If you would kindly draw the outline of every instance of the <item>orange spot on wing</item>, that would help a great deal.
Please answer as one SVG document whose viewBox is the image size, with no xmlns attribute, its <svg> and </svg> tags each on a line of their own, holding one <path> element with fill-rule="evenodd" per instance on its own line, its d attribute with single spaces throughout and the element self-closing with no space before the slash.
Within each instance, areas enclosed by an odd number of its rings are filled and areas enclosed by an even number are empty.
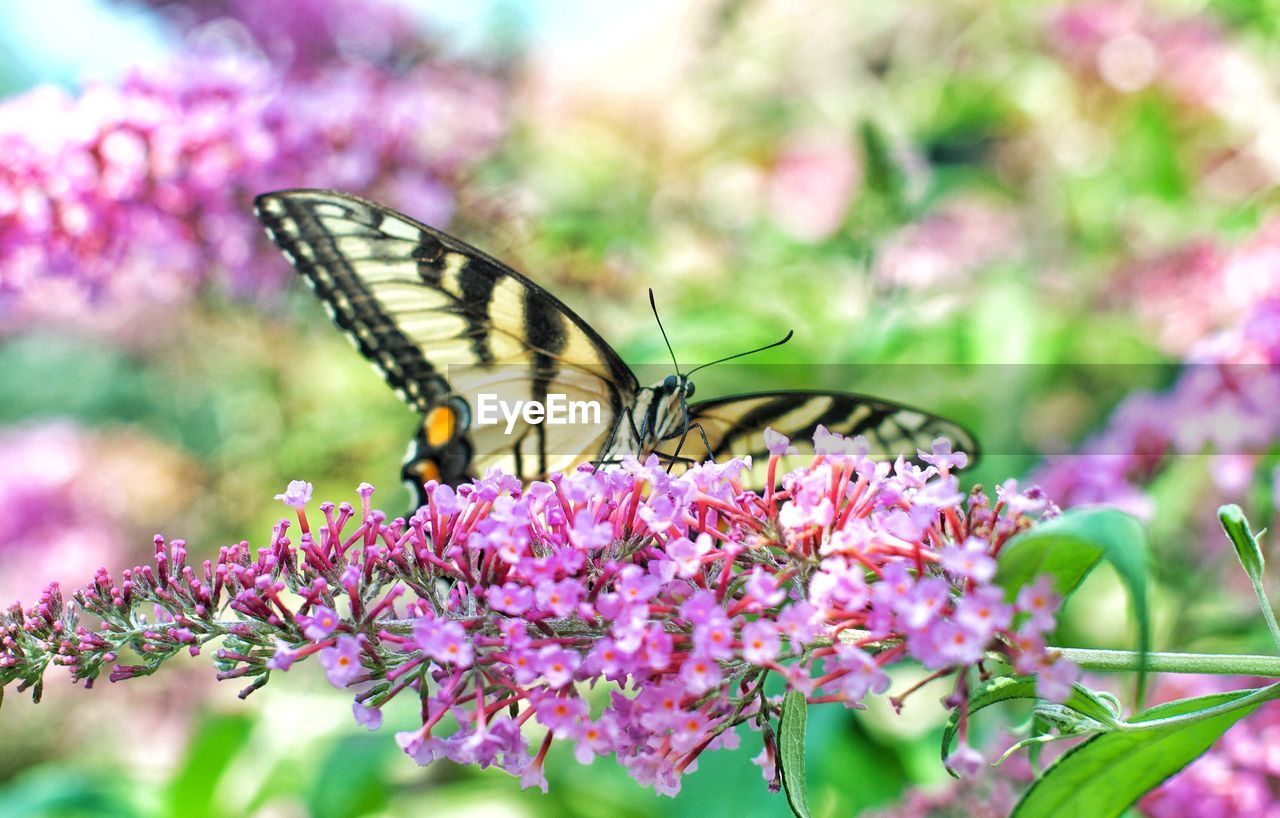
<svg viewBox="0 0 1280 818">
<path fill-rule="evenodd" d="M 447 406 L 436 406 L 429 411 L 424 421 L 424 428 L 428 444 L 433 447 L 440 447 L 452 440 L 457 426 L 457 417 L 455 412 Z"/>
<path fill-rule="evenodd" d="M 441 481 L 441 474 L 438 467 L 434 462 L 428 460 L 414 464 L 413 469 L 417 476 L 419 483 L 424 483 L 433 480 L 439 482 Z"/>
</svg>

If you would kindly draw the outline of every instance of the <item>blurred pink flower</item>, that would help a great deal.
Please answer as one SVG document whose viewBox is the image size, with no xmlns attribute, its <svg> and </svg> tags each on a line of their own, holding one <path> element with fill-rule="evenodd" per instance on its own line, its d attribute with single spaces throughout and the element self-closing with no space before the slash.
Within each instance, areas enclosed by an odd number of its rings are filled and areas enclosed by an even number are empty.
<svg viewBox="0 0 1280 818">
<path fill-rule="evenodd" d="M 1212 748 L 1180 773 L 1139 801 L 1140 811 L 1150 818 L 1272 818 L 1280 814 L 1280 704 L 1269 702 L 1231 728 Z M 1154 691 L 1154 703 L 1256 686 L 1247 679 L 1226 677 L 1175 676 L 1164 678 Z"/>
<path fill-rule="evenodd" d="M 1015 216 L 1009 211 L 981 199 L 965 198 L 948 202 L 903 228 L 882 247 L 875 263 L 874 274 L 881 285 L 915 291 L 931 291 L 951 285 L 962 285 L 983 267 L 1000 260 L 1015 259 L 1022 253 L 1021 233 Z"/>
<path fill-rule="evenodd" d="M 1223 490 L 1248 485 L 1256 476 L 1257 456 L 1280 440 L 1280 415 L 1274 409 L 1280 401 L 1280 298 L 1259 302 L 1239 326 L 1204 339 L 1188 354 L 1188 364 L 1173 387 L 1161 393 L 1139 392 L 1128 397 L 1114 413 L 1105 429 L 1083 444 L 1077 454 L 1050 457 L 1032 478 L 1064 507 L 1104 502 L 1145 517 L 1150 516 L 1152 505 L 1143 488 L 1166 464 L 1169 455 L 1214 455 L 1213 475 Z"/>
<path fill-rule="evenodd" d="M 839 229 L 854 198 L 861 180 L 862 168 L 846 140 L 835 137 L 801 136 L 793 138 L 781 147 L 768 184 L 768 206 L 771 217 L 784 232 L 801 241 L 818 242 L 830 237 Z"/>
<path fill-rule="evenodd" d="M 1272 220 L 1261 227 L 1248 240 L 1237 247 L 1226 247 L 1205 239 L 1196 239 L 1169 253 L 1135 263 L 1120 273 L 1111 297 L 1137 312 L 1140 317 L 1157 328 L 1159 342 L 1168 352 L 1185 353 L 1212 331 L 1242 321 L 1253 306 L 1266 299 L 1280 297 L 1280 220 Z"/>
<path fill-rule="evenodd" d="M 408 3 L 392 0 L 291 0 L 286 4 L 266 3 L 259 0 L 145 0 L 145 4 L 153 7 L 179 29 L 209 38 L 233 39 L 238 34 L 249 37 L 274 62 L 304 69 L 337 60 L 384 62 L 396 56 L 421 50 L 424 46 Z"/>
<path fill-rule="evenodd" d="M 1022 778 L 1010 774 L 1006 766 L 995 770 L 987 767 L 976 774 L 936 787 L 917 787 L 905 793 L 897 804 L 867 813 L 867 818 L 1007 818 L 1011 813 L 1025 784 Z M 988 763 L 995 758 L 986 758 Z"/>
<path fill-rule="evenodd" d="M 64 419 L 0 428 L 0 507 L 6 511 L 0 523 L 0 600 L 33 600 L 50 578 L 72 583 L 102 563 L 123 558 L 137 534 L 131 521 L 158 513 L 161 506 L 187 499 L 180 488 L 190 468 L 183 458 L 161 444 L 126 432 L 111 434 L 92 432 Z"/>
<path fill-rule="evenodd" d="M 1247 67 L 1233 46 L 1204 15 L 1173 18 L 1159 13 L 1140 0 L 1098 0 L 1067 6 L 1052 17 L 1049 26 L 1050 43 L 1062 59 L 1077 70 L 1097 77 L 1116 90 L 1128 94 L 1156 84 L 1186 106 L 1210 108 L 1225 106 L 1238 89 L 1231 88 L 1230 79 L 1238 77 Z"/>
</svg>

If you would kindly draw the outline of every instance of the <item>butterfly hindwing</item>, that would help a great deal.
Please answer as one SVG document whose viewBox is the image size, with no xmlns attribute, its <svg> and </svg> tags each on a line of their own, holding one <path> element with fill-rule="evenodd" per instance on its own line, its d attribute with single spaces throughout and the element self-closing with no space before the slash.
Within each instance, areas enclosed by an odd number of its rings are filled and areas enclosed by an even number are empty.
<svg viewBox="0 0 1280 818">
<path fill-rule="evenodd" d="M 552 295 L 516 271 L 467 244 L 394 211 L 346 194 L 321 190 L 295 190 L 267 194 L 256 199 L 257 213 L 271 236 L 321 298 L 337 323 L 405 401 L 422 413 L 423 421 L 406 465 L 406 476 L 416 482 L 429 477 L 455 483 L 495 465 L 527 479 L 595 455 L 604 432 L 630 406 L 639 387 L 632 372 L 594 330 Z M 598 402 L 602 409 L 600 428 L 517 423 L 513 434 L 505 435 L 505 426 L 478 429 L 473 401 L 476 390 L 497 388 L 513 399 L 544 400 L 551 391 Z"/>
<path fill-rule="evenodd" d="M 955 449 L 976 457 L 977 446 L 973 436 L 956 423 L 901 404 L 852 393 L 813 391 L 779 391 L 730 396 L 691 404 L 688 409 L 690 428 L 699 427 L 706 436 L 706 444 L 696 429 L 686 436 L 681 454 L 698 458 L 706 456 L 705 448 L 709 443 L 713 457 L 746 456 L 757 458 L 768 456 L 763 432 L 769 428 L 790 438 L 801 454 L 812 453 L 812 436 L 818 425 L 848 437 L 862 436 L 868 441 L 871 456 L 890 459 L 900 454 L 912 459 L 919 448 L 928 452 L 935 438 L 944 437 L 951 441 Z M 670 456 L 679 444 L 678 437 L 660 441 L 657 451 Z"/>
</svg>

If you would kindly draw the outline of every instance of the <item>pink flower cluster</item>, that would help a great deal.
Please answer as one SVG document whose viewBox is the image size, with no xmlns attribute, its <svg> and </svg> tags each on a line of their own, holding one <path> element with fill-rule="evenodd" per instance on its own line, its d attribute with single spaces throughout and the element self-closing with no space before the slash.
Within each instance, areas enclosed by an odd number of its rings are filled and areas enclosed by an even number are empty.
<svg viewBox="0 0 1280 818">
<path fill-rule="evenodd" d="M 289 66 L 292 71 L 304 71 L 322 65 L 344 60 L 385 64 L 396 58 L 421 52 L 424 48 L 410 6 L 397 0 L 291 0 L 286 13 L 279 7 L 253 0 L 142 0 L 194 39 L 222 37 L 230 39 L 245 33 L 261 51 L 276 63 Z"/>
<path fill-rule="evenodd" d="M 1065 506 L 1104 502 L 1144 517 L 1151 515 L 1151 504 L 1141 486 L 1165 466 L 1171 454 L 1212 454 L 1211 474 L 1227 494 L 1239 493 L 1248 484 L 1267 450 L 1280 436 L 1280 417 L 1274 410 L 1280 398 L 1280 299 L 1260 302 L 1240 327 L 1203 340 L 1173 388 L 1161 393 L 1136 392 L 1118 407 L 1106 429 L 1084 444 L 1080 453 L 1051 457 L 1032 479 Z"/>
<path fill-rule="evenodd" d="M 1016 260 L 1025 253 L 1023 234 L 1014 213 L 978 198 L 957 198 L 945 203 L 905 227 L 889 239 L 877 255 L 874 273 L 880 285 L 925 293 L 962 291 L 973 276 L 989 265 Z"/>
<path fill-rule="evenodd" d="M 140 517 L 158 517 L 190 503 L 192 465 L 179 452 L 151 438 L 119 429 L 108 434 L 84 428 L 69 420 L 56 419 L 0 427 L 0 507 L 6 510 L 0 526 L 0 598 L 33 598 L 49 581 L 80 581 L 98 565 L 123 558 L 137 559 L 138 548 L 130 548 Z"/>
<path fill-rule="evenodd" d="M 120 84 L 93 83 L 73 97 L 55 88 L 43 87 L 0 104 L 0 314 L 0 331 L 47 319 L 102 311 L 107 330 L 128 325 L 136 305 L 156 309 L 185 300 L 211 277 L 235 294 L 273 292 L 282 281 L 282 268 L 251 215 L 251 198 L 262 191 L 295 186 L 336 187 L 370 194 L 436 223 L 448 221 L 454 205 L 454 178 L 463 166 L 490 150 L 504 128 L 499 86 L 482 75 L 425 63 L 395 71 L 369 63 L 330 61 L 304 72 L 285 70 L 247 51 L 225 50 L 216 54 L 200 53 L 130 72 Z"/>
<path fill-rule="evenodd" d="M 1026 783 L 1012 780 L 1006 775 L 988 769 L 981 777 L 968 777 L 950 783 L 942 789 L 915 788 L 907 792 L 898 804 L 869 813 L 865 818 L 1008 818 L 1017 802 L 1017 794 Z"/>
<path fill-rule="evenodd" d="M 1222 328 L 1240 324 L 1258 303 L 1280 297 L 1280 280 L 1274 272 L 1280 267 L 1280 219 L 1265 223 L 1245 241 L 1237 246 L 1225 246 L 1208 239 L 1194 240 L 1168 253 L 1136 262 L 1119 272 L 1113 296 L 1124 309 L 1132 309 L 1157 331 L 1159 344 L 1170 352 L 1184 354 L 1195 349 L 1205 337 Z"/>
<path fill-rule="evenodd" d="M 1238 328 L 1204 339 L 1191 355 L 1189 363 L 1172 389 L 1162 393 L 1134 392 L 1114 413 L 1107 428 L 1082 446 L 1081 453 L 1052 457 L 1034 476 L 1034 481 L 1064 505 L 1108 503 L 1145 517 L 1151 514 L 1150 502 L 1141 486 L 1162 468 L 1170 455 L 1212 454 L 1211 474 L 1226 494 L 1237 494 L 1247 486 L 1268 448 L 1280 439 L 1280 417 L 1274 409 L 1280 399 L 1280 298 L 1259 302 Z"/>
<path fill-rule="evenodd" d="M 91 679 L 117 656 L 119 632 L 136 633 L 148 665 L 114 667 L 113 680 L 148 673 L 163 657 L 225 635 L 221 676 L 250 678 L 250 691 L 309 655 L 316 655 L 333 685 L 354 690 L 356 719 L 376 729 L 383 706 L 406 689 L 421 703 L 422 725 L 396 736 L 404 751 L 423 765 L 439 758 L 506 769 L 528 785 L 545 786 L 541 763 L 553 740 L 571 742 L 580 761 L 613 754 L 637 780 L 672 795 L 705 750 L 736 744 L 739 723 L 762 728 L 779 713 L 780 701 L 764 692 L 772 675 L 813 703 L 836 702 L 852 708 L 889 685 L 886 665 L 913 659 L 942 677 L 955 675 L 954 703 L 964 702 L 972 666 L 996 650 L 1019 672 L 1037 672 L 1045 697 L 1062 697 L 1076 677 L 1075 667 L 1044 647 L 1058 601 L 1044 580 L 1010 593 L 992 583 L 1001 545 L 1053 508 L 1035 490 L 1019 493 L 1012 482 L 999 490 L 994 507 L 980 490 L 964 497 L 952 472 L 966 462 L 942 440 L 916 464 L 868 459 L 865 444 L 819 430 L 814 461 L 774 482 L 781 456 L 770 457 L 765 492 L 743 489 L 746 462 L 705 463 L 673 477 L 654 460 L 606 470 L 583 470 L 526 485 L 497 472 L 459 489 L 428 483 L 428 503 L 408 519 L 391 520 L 370 507 L 371 487 L 361 486 L 362 510 L 322 503 L 323 524 L 314 529 L 307 512 L 312 489 L 300 480 L 279 496 L 297 512 L 300 535 L 294 545 L 282 520 L 269 547 L 253 554 L 246 543 L 222 549 L 216 562 L 188 566 L 184 544 L 158 541 L 156 565 L 129 570 L 118 584 L 104 571 L 76 601 L 108 624 L 101 632 L 72 627 L 61 618 L 56 587 L 25 617 L 14 608 L 0 644 L 0 682 L 35 679 L 48 661 L 68 666 L 76 678 Z M 760 763 L 769 782 L 778 783 L 773 733 L 765 728 Z M 158 606 L 164 619 L 140 630 L 131 608 L 144 601 Z M 529 721 L 546 731 L 536 755 L 527 751 Z M 242 618 L 229 624 L 215 618 L 225 603 Z M 591 693 L 599 682 L 614 682 L 609 693 Z"/>
<path fill-rule="evenodd" d="M 1182 104 L 1193 107 L 1220 108 L 1243 96 L 1250 86 L 1261 82 L 1257 67 L 1250 64 L 1204 15 L 1178 17 L 1164 16 L 1142 0 L 1092 0 L 1067 6 L 1052 18 L 1050 26 L 1051 42 L 1063 58 L 1079 70 L 1093 75 L 1120 92 L 1133 92 L 1157 84 Z"/>
</svg>

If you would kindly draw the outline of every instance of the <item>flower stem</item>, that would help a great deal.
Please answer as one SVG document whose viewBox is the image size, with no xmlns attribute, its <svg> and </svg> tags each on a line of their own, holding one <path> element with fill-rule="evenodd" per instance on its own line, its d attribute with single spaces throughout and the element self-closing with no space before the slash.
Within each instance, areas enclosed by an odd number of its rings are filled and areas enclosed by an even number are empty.
<svg viewBox="0 0 1280 818">
<path fill-rule="evenodd" d="M 1280 629 L 1264 589 L 1260 576 L 1251 578 L 1256 597 L 1277 648 L 1280 649 Z"/>
<path fill-rule="evenodd" d="M 1280 678 L 1280 657 L 1257 655 L 1205 654 L 1149 652 L 1146 657 L 1146 670 L 1153 672 L 1240 675 Z M 1140 669 L 1139 653 L 1132 651 L 1088 649 L 1054 647 L 1049 650 L 1060 652 L 1067 659 L 1083 669 L 1099 671 L 1136 671 Z"/>
</svg>

